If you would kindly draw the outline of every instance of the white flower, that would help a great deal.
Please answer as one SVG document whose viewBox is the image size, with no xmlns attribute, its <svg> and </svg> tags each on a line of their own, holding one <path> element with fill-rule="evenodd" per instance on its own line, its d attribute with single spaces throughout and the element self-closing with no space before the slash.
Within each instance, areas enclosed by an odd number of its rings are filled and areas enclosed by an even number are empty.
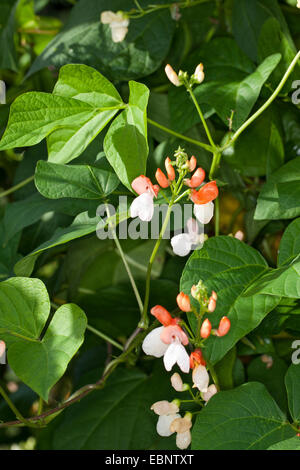
<svg viewBox="0 0 300 470">
<path fill-rule="evenodd" d="M 145 354 L 160 357 L 164 356 L 164 364 L 167 371 L 171 370 L 173 366 L 177 363 L 183 373 L 189 373 L 190 365 L 189 356 L 186 351 L 180 340 L 180 334 L 185 335 L 181 338 L 186 338 L 186 336 L 179 326 L 170 327 L 159 327 L 151 331 L 145 338 L 142 345 L 142 348 Z M 167 331 L 167 328 L 169 328 L 171 332 L 174 331 L 174 335 L 170 334 L 171 341 L 170 343 L 166 343 L 161 340 L 161 336 L 164 331 Z M 188 343 L 183 339 L 184 344 Z"/>
<path fill-rule="evenodd" d="M 201 395 L 204 401 L 207 402 L 209 401 L 211 397 L 217 393 L 218 391 L 215 385 L 213 384 L 208 387 L 207 392 L 202 392 Z"/>
<path fill-rule="evenodd" d="M 148 222 L 152 219 L 154 211 L 154 207 L 153 196 L 150 192 L 146 192 L 135 198 L 131 205 L 130 210 L 130 214 L 131 218 L 138 217 L 143 221 Z"/>
<path fill-rule="evenodd" d="M 129 19 L 124 17 L 121 13 L 115 13 L 111 11 L 105 11 L 101 13 L 101 22 L 104 24 L 109 24 L 111 30 L 113 42 L 117 43 L 123 41 L 128 31 Z"/>
<path fill-rule="evenodd" d="M 204 239 L 203 233 L 199 235 L 198 229 L 198 225 L 196 219 L 190 218 L 187 222 L 187 227 L 188 233 L 184 233 L 176 235 L 177 236 L 172 237 L 171 242 L 172 247 L 175 254 L 179 256 L 184 256 L 188 255 L 191 250 L 193 245 L 203 243 Z"/>
<path fill-rule="evenodd" d="M 194 204 L 194 214 L 198 221 L 203 224 L 208 224 L 212 218 L 214 213 L 214 203 L 211 201 L 205 204 Z"/>
<path fill-rule="evenodd" d="M 169 402 L 165 400 L 160 401 L 156 402 L 149 408 L 154 411 L 158 416 L 174 414 L 178 413 L 179 409 L 179 408 L 177 404 L 173 402 Z"/>
<path fill-rule="evenodd" d="M 183 450 L 187 448 L 190 445 L 191 441 L 191 433 L 189 429 L 188 431 L 187 431 L 183 433 L 177 433 L 176 440 L 176 444 L 179 449 Z"/>
<path fill-rule="evenodd" d="M 192 374 L 192 378 L 193 382 L 194 383 L 193 388 L 198 388 L 201 392 L 205 392 L 204 393 L 208 391 L 209 380 L 209 376 L 205 366 L 198 364 L 194 369 Z"/>
<path fill-rule="evenodd" d="M 171 436 L 173 433 L 170 429 L 172 422 L 176 419 L 181 417 L 180 414 L 176 413 L 177 414 L 165 415 L 159 416 L 156 429 L 157 429 L 157 432 L 160 436 L 167 437 Z"/>
<path fill-rule="evenodd" d="M 5 104 L 6 102 L 6 86 L 4 81 L 0 80 L 0 104 Z"/>
</svg>

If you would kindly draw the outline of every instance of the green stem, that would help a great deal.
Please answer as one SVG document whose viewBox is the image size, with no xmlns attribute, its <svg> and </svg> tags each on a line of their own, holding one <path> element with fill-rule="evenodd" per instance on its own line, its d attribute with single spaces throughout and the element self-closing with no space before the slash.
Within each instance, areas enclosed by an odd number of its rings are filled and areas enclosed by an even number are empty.
<svg viewBox="0 0 300 470">
<path fill-rule="evenodd" d="M 220 164 L 220 162 L 222 154 L 220 151 L 215 151 L 213 156 L 213 160 L 211 166 L 209 175 L 209 179 L 212 180 L 214 179 L 215 172 L 216 172 Z"/>
<path fill-rule="evenodd" d="M 39 403 L 37 415 L 38 415 L 42 414 L 43 410 L 44 402 L 42 398 L 43 397 L 39 397 Z"/>
<path fill-rule="evenodd" d="M 215 149 L 215 144 L 213 140 L 210 132 L 203 114 L 201 109 L 194 94 L 191 86 L 189 84 L 187 87 L 187 90 L 190 95 L 198 113 L 201 120 L 207 136 L 212 148 Z"/>
<path fill-rule="evenodd" d="M 219 197 L 217 197 L 217 199 L 215 201 L 215 236 L 218 236 L 219 234 L 219 225 L 220 216 L 219 201 Z"/>
<path fill-rule="evenodd" d="M 173 203 L 174 203 L 174 194 L 169 204 L 165 219 L 158 238 L 151 255 L 147 269 L 146 280 L 145 296 L 144 303 L 141 320 L 138 325 L 139 328 L 146 329 L 149 323 L 148 316 L 148 308 L 150 292 L 150 287 L 152 267 L 163 236 L 168 225 L 169 220 Z"/>
<path fill-rule="evenodd" d="M 34 175 L 32 175 L 32 176 L 26 179 L 9 189 L 1 193 L 0 194 L 0 198 L 4 197 L 16 191 L 29 183 L 34 180 Z"/>
<path fill-rule="evenodd" d="M 214 382 L 219 392 L 220 391 L 220 387 L 218 378 L 215 370 L 212 364 L 207 361 L 207 363 L 208 369 Z"/>
<path fill-rule="evenodd" d="M 176 132 L 154 121 L 149 118 L 147 118 L 148 123 L 164 131 L 165 132 L 170 134 L 182 140 L 184 140 L 195 145 L 203 148 L 208 151 L 212 153 L 214 152 L 214 150 L 211 146 L 194 139 L 188 137 L 182 134 Z"/>
<path fill-rule="evenodd" d="M 27 425 L 28 424 L 27 421 L 16 407 L 12 401 L 6 393 L 0 384 L 0 393 L 6 402 L 9 407 L 13 412 L 18 419 L 23 423 Z"/>
<path fill-rule="evenodd" d="M 103 333 L 93 327 L 89 325 L 87 325 L 87 329 L 104 340 L 108 342 L 120 350 L 123 351 L 123 347 L 117 342 Z"/>
<path fill-rule="evenodd" d="M 282 79 L 277 87 L 273 93 L 269 98 L 250 118 L 237 130 L 233 136 L 229 141 L 221 150 L 225 150 L 228 146 L 232 145 L 246 128 L 265 111 L 268 107 L 275 99 L 278 95 L 284 86 L 293 70 L 297 63 L 300 57 L 300 50 L 298 52 L 289 66 Z"/>
</svg>

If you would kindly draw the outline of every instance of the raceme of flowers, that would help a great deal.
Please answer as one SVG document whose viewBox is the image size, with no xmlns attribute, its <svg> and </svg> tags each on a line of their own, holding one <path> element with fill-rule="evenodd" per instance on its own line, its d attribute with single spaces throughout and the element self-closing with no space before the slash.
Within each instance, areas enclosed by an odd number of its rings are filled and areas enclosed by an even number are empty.
<svg viewBox="0 0 300 470">
<path fill-rule="evenodd" d="M 187 154 L 180 147 L 175 153 L 175 160 L 172 161 L 168 156 L 165 160 L 166 175 L 159 167 L 156 172 L 155 177 L 158 184 L 153 184 L 149 178 L 144 175 L 139 176 L 133 180 L 131 185 L 133 189 L 138 195 L 131 204 L 130 211 L 130 217 L 139 217 L 142 221 L 147 222 L 151 221 L 154 213 L 154 198 L 157 198 L 159 192 L 170 188 L 174 203 L 186 196 L 194 203 L 193 212 L 197 220 L 202 224 L 208 224 L 212 219 L 214 212 L 214 201 L 218 196 L 219 191 L 215 180 L 204 184 L 205 172 L 202 168 L 197 167 L 197 159 L 193 156 L 189 159 Z M 193 245 L 197 245 L 201 241 L 203 241 L 203 237 L 199 235 L 196 219 L 190 218 L 187 223 L 187 233 L 176 235 L 171 239 L 171 243 L 174 253 L 180 256 L 186 256 L 191 250 Z M 181 194 L 180 193 L 184 186 L 189 188 Z M 163 195 L 169 202 L 167 194 Z M 178 175 L 176 180 L 176 168 Z M 189 178 L 187 174 L 191 174 Z"/>
<path fill-rule="evenodd" d="M 187 313 L 194 314 L 197 320 L 197 330 L 195 335 L 181 317 L 173 317 L 163 306 L 157 305 L 151 309 L 151 313 L 162 325 L 152 330 L 144 339 L 142 346 L 144 353 L 158 358 L 163 357 L 163 362 L 166 370 L 170 372 L 176 363 L 181 371 L 186 374 L 192 370 L 192 389 L 188 383 L 184 383 L 179 373 L 175 372 L 171 378 L 172 387 L 178 392 L 189 391 L 192 397 L 190 401 L 203 406 L 218 390 L 214 383 L 210 384 L 210 377 L 206 361 L 202 352 L 205 347 L 205 341 L 211 336 L 223 337 L 229 332 L 231 325 L 228 317 L 223 316 L 219 322 L 218 327 L 214 329 L 208 317 L 215 311 L 217 304 L 217 294 L 213 291 L 208 295 L 206 287 L 200 279 L 197 285 L 193 285 L 191 289 L 191 295 L 194 301 L 190 302 L 190 297 L 183 292 L 179 293 L 176 300 L 181 313 Z M 176 444 L 181 449 L 187 448 L 191 442 L 192 413 L 188 412 L 182 417 L 179 413 L 181 401 L 175 398 L 171 403 L 164 400 L 153 404 L 151 408 L 158 416 L 157 431 L 160 436 L 168 436 L 176 432 Z M 196 395 L 192 392 L 196 389 Z"/>
</svg>

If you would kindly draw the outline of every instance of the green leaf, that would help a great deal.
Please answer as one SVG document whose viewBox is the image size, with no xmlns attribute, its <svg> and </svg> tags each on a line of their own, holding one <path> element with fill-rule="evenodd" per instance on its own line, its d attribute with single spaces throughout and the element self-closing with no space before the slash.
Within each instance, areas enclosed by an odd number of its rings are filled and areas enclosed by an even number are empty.
<svg viewBox="0 0 300 470">
<path fill-rule="evenodd" d="M 269 447 L 268 450 L 300 450 L 300 440 L 297 436 L 277 443 Z"/>
<path fill-rule="evenodd" d="M 300 217 L 289 224 L 283 235 L 281 239 L 279 248 L 278 253 L 278 266 L 282 266 L 286 264 L 300 254 Z"/>
<path fill-rule="evenodd" d="M 50 302 L 47 291 L 43 283 L 39 279 L 13 278 L 0 283 L 0 329 L 1 335 L 8 345 L 8 362 L 20 379 L 34 390 L 47 402 L 49 391 L 65 372 L 68 364 L 83 342 L 86 325 L 86 318 L 84 312 L 74 304 L 65 304 L 56 311 L 42 339 L 40 337 L 50 312 Z"/>
<path fill-rule="evenodd" d="M 288 219 L 296 217 L 300 215 L 299 189 L 300 173 L 300 156 L 288 162 L 273 174 L 271 176 L 260 192 L 254 217 L 258 220 L 271 219 Z"/>
<path fill-rule="evenodd" d="M 213 107 L 225 124 L 228 125 L 228 118 L 230 118 L 233 110 L 234 110 L 232 125 L 233 130 L 237 130 L 246 120 L 259 96 L 261 90 L 264 84 L 280 61 L 280 54 L 273 54 L 264 60 L 251 75 L 246 76 L 243 80 L 226 82 L 217 80 L 202 84 L 195 89 L 195 95 L 200 104 L 205 103 Z"/>
<path fill-rule="evenodd" d="M 118 177 L 111 171 L 96 168 L 89 165 L 65 165 L 57 164 L 41 161 L 39 161 L 36 168 L 35 177 L 35 183 L 38 190 L 44 197 L 54 199 L 64 198 L 68 197 L 70 198 L 93 199 L 97 200 L 102 199 L 114 191 L 119 184 Z"/>
<path fill-rule="evenodd" d="M 73 98 L 86 103 L 94 107 L 97 115 L 83 123 L 72 122 L 69 126 L 63 129 L 58 129 L 51 133 L 47 140 L 49 157 L 49 161 L 60 163 L 67 162 L 72 160 L 82 153 L 89 144 L 114 116 L 117 112 L 119 107 L 123 105 L 122 99 L 115 88 L 104 76 L 94 69 L 85 65 L 74 65 L 70 64 L 65 66 L 60 69 L 59 77 L 52 94 L 68 98 Z"/>
<path fill-rule="evenodd" d="M 1 0 L 0 23 L 0 48 L 1 52 L 0 61 L 0 69 L 9 69 L 15 72 L 18 70 L 17 60 L 17 56 L 15 48 L 14 39 L 15 25 L 15 19 L 17 4 L 20 2 L 16 0 Z"/>
<path fill-rule="evenodd" d="M 158 437 L 156 429 L 157 416 L 150 409 L 151 405 L 156 401 L 170 398 L 170 388 L 169 377 L 160 370 L 148 378 L 142 371 L 118 368 L 108 382 L 103 390 L 96 391 L 74 407 L 69 408 L 64 415 L 62 421 L 58 426 L 55 433 L 53 444 L 54 449 L 106 450 L 104 449 L 127 450 L 154 449 L 162 441 L 163 448 L 173 448 L 174 436 L 169 439 Z"/>
<path fill-rule="evenodd" d="M 149 90 L 145 85 L 131 81 L 129 83 L 130 93 L 128 106 L 114 121 L 111 125 L 106 135 L 104 142 L 104 150 L 108 160 L 123 184 L 132 190 L 131 183 L 134 178 L 146 172 L 146 162 L 148 154 L 147 129 L 146 111 L 149 94 Z"/>
<path fill-rule="evenodd" d="M 123 0 L 80 0 L 72 9 L 69 19 L 64 28 L 51 42 L 33 64 L 30 70 L 30 74 L 50 65 L 58 67 L 71 63 L 84 63 L 99 70 L 111 79 L 120 80 L 136 79 L 151 74 L 159 67 L 169 51 L 176 23 L 172 20 L 169 9 L 163 9 L 146 15 L 142 18 L 131 20 L 126 38 L 121 43 L 113 43 L 109 25 L 103 25 L 100 21 L 101 12 L 109 10 L 116 12 L 127 8 Z M 132 3 L 127 7 L 132 8 Z M 163 2 L 156 0 L 158 4 Z"/>
<path fill-rule="evenodd" d="M 208 403 L 198 415 L 192 433 L 192 450 L 262 450 L 266 449 L 271 445 L 283 439 L 287 439 L 294 435 L 294 431 L 286 421 L 286 417 L 276 404 L 263 385 L 258 383 L 247 383 L 234 390 L 221 392 L 212 397 Z"/>
<path fill-rule="evenodd" d="M 250 176 L 262 176 L 267 174 L 268 176 L 282 166 L 284 162 L 284 149 L 282 137 L 280 129 L 281 125 L 279 113 L 275 107 L 273 107 L 265 112 L 242 134 L 233 147 L 229 147 L 224 153 L 225 160 L 235 169 L 239 170 L 243 175 Z"/>
<path fill-rule="evenodd" d="M 289 409 L 292 417 L 295 422 L 298 423 L 300 422 L 300 399 L 299 395 L 300 379 L 300 364 L 291 364 L 286 374 L 285 379 L 286 389 L 287 387 L 288 399 Z"/>
<path fill-rule="evenodd" d="M 218 326 L 220 318 L 225 315 L 229 317 L 231 324 L 231 328 L 228 334 L 222 338 L 216 337 L 210 337 L 206 343 L 205 354 L 213 364 L 218 361 L 244 336 L 257 327 L 263 319 L 280 301 L 280 297 L 272 296 L 263 294 L 247 295 L 247 288 L 260 276 L 268 270 L 266 262 L 259 252 L 233 237 L 221 236 L 208 239 L 201 250 L 196 250 L 190 257 L 182 274 L 180 287 L 188 295 L 193 284 L 197 284 L 200 279 L 204 282 L 209 292 L 214 289 L 218 295 L 217 307 L 211 320 L 214 328 Z M 190 319 L 195 328 L 194 316 L 190 315 Z"/>
<path fill-rule="evenodd" d="M 290 38 L 289 31 L 284 17 L 278 4 L 277 0 L 234 0 L 232 21 L 233 23 L 233 33 L 237 43 L 241 48 L 253 61 L 257 61 L 258 57 L 258 42 L 262 27 L 269 18 L 276 18 L 278 21 L 285 35 Z M 271 38 L 273 43 L 275 38 Z"/>
</svg>

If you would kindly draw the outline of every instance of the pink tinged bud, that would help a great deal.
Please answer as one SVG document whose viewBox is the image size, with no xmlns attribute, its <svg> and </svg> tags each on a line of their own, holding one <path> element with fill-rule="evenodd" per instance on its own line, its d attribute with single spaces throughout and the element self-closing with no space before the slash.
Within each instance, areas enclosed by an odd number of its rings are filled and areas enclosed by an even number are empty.
<svg viewBox="0 0 300 470">
<path fill-rule="evenodd" d="M 193 388 L 197 388 L 202 392 L 207 392 L 209 383 L 209 376 L 205 366 L 201 365 L 197 365 L 193 370 L 192 376 L 193 384 L 194 382 Z"/>
<path fill-rule="evenodd" d="M 192 172 L 194 171 L 197 165 L 197 160 L 195 156 L 192 156 L 190 160 L 189 161 L 189 171 Z"/>
<path fill-rule="evenodd" d="M 160 168 L 158 168 L 155 174 L 155 177 L 159 185 L 163 188 L 167 188 L 170 184 L 170 182 Z"/>
<path fill-rule="evenodd" d="M 195 204 L 194 207 L 194 214 L 196 218 L 200 223 L 204 224 L 208 224 L 211 220 L 214 214 L 214 203 L 211 201 L 205 204 Z"/>
<path fill-rule="evenodd" d="M 178 433 L 176 437 L 176 445 L 179 449 L 183 450 L 187 448 L 191 443 L 191 433 L 189 429 L 188 431 L 187 431 L 183 433 Z"/>
<path fill-rule="evenodd" d="M 211 296 L 209 300 L 208 309 L 208 310 L 210 313 L 214 312 L 214 311 L 216 308 L 216 300 Z"/>
<path fill-rule="evenodd" d="M 173 421 L 170 426 L 170 430 L 173 432 L 180 433 L 180 434 L 185 432 L 192 428 L 192 420 L 185 417 L 183 418 L 178 418 Z"/>
<path fill-rule="evenodd" d="M 186 334 L 179 325 L 171 325 L 166 327 L 162 330 L 160 338 L 166 344 L 170 344 L 174 342 L 177 338 L 183 345 L 186 345 L 190 342 Z"/>
<path fill-rule="evenodd" d="M 142 348 L 145 354 L 159 358 L 163 356 L 167 350 L 169 346 L 161 341 L 160 337 L 162 330 L 163 332 L 164 326 L 153 329 L 145 338 L 142 344 Z"/>
<path fill-rule="evenodd" d="M 178 307 L 183 311 L 185 312 L 189 312 L 191 311 L 191 307 L 189 297 L 188 295 L 184 294 L 184 292 L 180 292 L 177 296 L 176 300 L 177 300 Z"/>
<path fill-rule="evenodd" d="M 155 305 L 151 310 L 151 314 L 157 318 L 157 319 L 162 325 L 167 326 L 168 326 L 174 323 L 173 319 L 169 312 L 163 307 L 159 305 Z"/>
<path fill-rule="evenodd" d="M 244 239 L 244 233 L 240 230 L 236 232 L 234 236 L 235 238 L 241 241 L 245 240 Z"/>
<path fill-rule="evenodd" d="M 180 418 L 180 414 L 176 413 L 177 414 L 163 415 L 159 416 L 156 429 L 158 434 L 163 437 L 168 437 L 172 435 L 173 433 L 170 429 L 171 422 L 178 418 Z"/>
<path fill-rule="evenodd" d="M 261 356 L 261 361 L 266 364 L 266 368 L 269 369 L 271 368 L 273 364 L 273 360 L 272 356 L 270 356 L 265 354 Z"/>
<path fill-rule="evenodd" d="M 214 291 L 211 292 L 211 296 L 216 302 L 218 297 L 216 292 Z"/>
<path fill-rule="evenodd" d="M 194 77 L 198 84 L 202 83 L 204 81 L 205 75 L 203 69 L 203 65 L 201 62 L 196 68 L 194 73 Z"/>
<path fill-rule="evenodd" d="M 143 221 L 147 222 L 151 221 L 152 218 L 154 213 L 154 210 L 153 195 L 147 192 L 145 192 L 133 200 L 133 201 L 130 207 L 130 216 L 133 218 L 138 217 Z"/>
<path fill-rule="evenodd" d="M 211 397 L 217 393 L 218 391 L 215 385 L 213 384 L 208 387 L 207 392 L 202 392 L 201 395 L 204 401 L 207 402 L 209 401 Z"/>
<path fill-rule="evenodd" d="M 180 375 L 178 373 L 174 373 L 171 377 L 171 384 L 174 389 L 178 392 L 180 392 L 184 391 L 184 387 L 183 382 Z"/>
<path fill-rule="evenodd" d="M 6 362 L 6 345 L 4 341 L 0 340 L 0 364 L 5 364 Z"/>
<path fill-rule="evenodd" d="M 174 85 L 178 87 L 179 85 L 180 87 L 180 81 L 177 74 L 169 64 L 167 64 L 165 68 L 165 72 L 170 82 Z"/>
<path fill-rule="evenodd" d="M 203 323 L 202 324 L 200 332 L 200 336 L 204 339 L 208 338 L 210 336 L 212 327 L 211 322 L 210 323 L 209 319 L 205 319 Z"/>
<path fill-rule="evenodd" d="M 173 166 L 171 164 L 171 160 L 168 156 L 165 161 L 165 167 L 168 175 L 168 179 L 171 181 L 173 181 L 175 178 L 175 170 Z"/>
<path fill-rule="evenodd" d="M 198 168 L 190 179 L 185 179 L 185 184 L 191 188 L 195 188 L 201 185 L 203 182 L 205 178 L 205 172 L 202 168 Z"/>
<path fill-rule="evenodd" d="M 224 336 L 229 332 L 231 325 L 230 321 L 228 317 L 224 316 L 220 321 L 219 326 L 216 332 L 216 335 L 220 337 Z"/>
<path fill-rule="evenodd" d="M 161 416 L 164 415 L 173 415 L 177 413 L 178 413 L 179 409 L 178 405 L 174 403 L 163 400 L 164 401 L 159 401 L 154 403 L 151 407 L 150 409 L 154 411 L 156 414 Z"/>
</svg>

